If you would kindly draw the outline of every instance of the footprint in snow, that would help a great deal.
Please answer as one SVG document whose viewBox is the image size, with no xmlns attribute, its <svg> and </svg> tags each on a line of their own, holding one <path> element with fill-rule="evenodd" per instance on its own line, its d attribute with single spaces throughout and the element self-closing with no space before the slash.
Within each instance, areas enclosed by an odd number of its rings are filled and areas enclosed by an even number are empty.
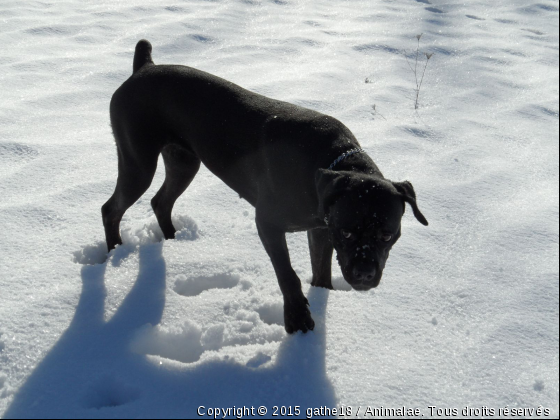
<svg viewBox="0 0 560 420">
<path fill-rule="evenodd" d="M 269 325 L 275 325 L 284 326 L 284 316 L 283 305 L 280 303 L 272 303 L 270 304 L 266 304 L 257 309 L 260 319 L 265 323 Z"/>
<path fill-rule="evenodd" d="M 131 344 L 131 348 L 135 353 L 160 357 L 166 359 L 188 364 L 197 362 L 206 351 L 219 351 L 224 348 L 239 347 L 258 344 L 266 344 L 281 341 L 285 336 L 284 327 L 270 328 L 261 321 L 258 314 L 247 310 L 234 311 L 224 322 L 203 328 L 190 321 L 186 321 L 180 328 L 163 326 L 159 325 L 155 326 L 148 325 L 138 330 Z M 249 361 L 247 366 L 256 368 L 267 363 L 273 358 L 262 355 Z"/>
<path fill-rule="evenodd" d="M 211 276 L 204 276 L 184 278 L 184 276 L 178 276 L 180 277 L 175 283 L 174 290 L 178 295 L 189 297 L 197 296 L 208 290 L 215 289 L 230 289 L 236 287 L 240 281 L 240 275 L 225 273 L 223 274 L 218 274 Z"/>
<path fill-rule="evenodd" d="M 138 330 L 131 344 L 131 348 L 135 353 L 148 355 L 159 356 L 166 359 L 178 361 L 182 363 L 193 363 L 199 360 L 204 351 L 202 343 L 202 330 L 194 323 L 187 321 L 179 328 L 173 328 L 169 329 L 164 327 L 147 325 Z"/>
</svg>

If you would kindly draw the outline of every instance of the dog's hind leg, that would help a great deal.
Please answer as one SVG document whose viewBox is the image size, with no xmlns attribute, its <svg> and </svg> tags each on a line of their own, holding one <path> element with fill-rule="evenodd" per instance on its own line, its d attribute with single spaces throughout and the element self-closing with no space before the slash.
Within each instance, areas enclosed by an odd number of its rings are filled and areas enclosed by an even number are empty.
<svg viewBox="0 0 560 420">
<path fill-rule="evenodd" d="M 193 154 L 186 149 L 176 145 L 169 145 L 163 149 L 162 154 L 166 170 L 166 177 L 164 183 L 161 188 L 151 201 L 152 207 L 166 239 L 174 239 L 176 230 L 172 223 L 171 216 L 173 207 L 176 201 L 179 197 L 187 188 L 194 178 L 200 167 L 200 160 Z"/>
<path fill-rule="evenodd" d="M 308 230 L 308 237 L 313 276 L 312 285 L 317 287 L 321 287 L 333 290 L 331 277 L 332 275 L 331 269 L 332 264 L 333 246 L 328 229 L 320 228 Z"/>
<path fill-rule="evenodd" d="M 157 167 L 157 161 L 159 153 L 155 151 L 134 156 L 129 153 L 124 153 L 118 146 L 118 178 L 116 187 L 113 196 L 103 205 L 102 210 L 103 221 L 108 249 L 109 251 L 122 244 L 119 228 L 120 223 L 125 212 L 129 208 L 140 198 L 149 187 L 151 183 Z"/>
</svg>

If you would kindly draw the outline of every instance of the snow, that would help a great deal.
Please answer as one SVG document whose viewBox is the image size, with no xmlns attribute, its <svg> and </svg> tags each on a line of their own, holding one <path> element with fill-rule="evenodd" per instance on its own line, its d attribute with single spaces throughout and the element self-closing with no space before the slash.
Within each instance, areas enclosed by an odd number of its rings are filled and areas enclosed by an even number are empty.
<svg viewBox="0 0 560 420">
<path fill-rule="evenodd" d="M 417 407 L 425 418 L 438 417 L 436 410 L 472 408 L 475 418 L 486 408 L 547 409 L 551 419 L 559 415 L 559 282 L 558 1 L 354 0 L 174 0 L 23 2 L 4 0 L 0 5 L 0 250 L 0 416 L 5 418 L 36 417 L 62 418 L 197 417 L 197 408 L 267 407 L 271 419 L 274 406 L 301 406 L 303 418 L 307 408 L 351 406 L 355 417 L 367 417 L 365 407 Z M 106 257 L 100 208 L 113 192 L 118 167 L 107 113 L 110 96 L 131 73 L 133 48 L 141 37 L 152 41 L 154 62 L 190 65 L 225 78 L 249 89 L 330 114 L 346 124 L 389 179 L 412 181 L 430 227 L 421 226 L 408 210 L 403 220 L 403 235 L 389 259 L 380 287 L 367 293 L 352 292 L 333 261 L 334 292 L 310 287 L 311 270 L 305 232 L 287 235 L 293 267 L 303 281 L 317 327 L 313 333 L 287 336 L 283 328 L 282 299 L 272 267 L 255 231 L 254 209 L 203 167 L 174 210 L 174 224 L 180 231 L 176 240 L 164 242 L 149 203 L 164 179 L 161 165 L 148 193 L 126 214 L 121 227 L 125 244 Z M 412 58 L 421 33 L 420 50 L 434 54 L 428 63 L 418 110 L 414 111 L 415 81 L 405 57 Z"/>
</svg>

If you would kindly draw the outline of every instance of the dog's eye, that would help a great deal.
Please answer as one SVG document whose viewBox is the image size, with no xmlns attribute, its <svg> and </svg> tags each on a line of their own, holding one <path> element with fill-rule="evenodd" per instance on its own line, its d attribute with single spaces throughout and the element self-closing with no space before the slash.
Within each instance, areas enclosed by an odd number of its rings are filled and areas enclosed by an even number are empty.
<svg viewBox="0 0 560 420">
<path fill-rule="evenodd" d="M 344 238 L 348 239 L 352 238 L 353 235 L 352 232 L 343 229 L 341 230 L 341 234 L 342 234 Z"/>
<path fill-rule="evenodd" d="M 382 240 L 385 242 L 390 242 L 393 237 L 393 235 L 389 234 L 383 234 L 382 236 Z"/>
</svg>

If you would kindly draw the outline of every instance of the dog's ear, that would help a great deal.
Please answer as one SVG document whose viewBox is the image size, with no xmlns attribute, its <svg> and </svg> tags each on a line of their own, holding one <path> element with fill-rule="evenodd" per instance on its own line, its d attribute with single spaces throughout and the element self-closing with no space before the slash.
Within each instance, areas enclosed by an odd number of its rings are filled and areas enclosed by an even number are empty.
<svg viewBox="0 0 560 420">
<path fill-rule="evenodd" d="M 424 225 L 428 227 L 428 222 L 417 206 L 416 197 L 414 189 L 411 183 L 407 181 L 402 182 L 393 182 L 393 184 L 402 197 L 403 197 L 404 201 L 411 205 L 414 215 L 419 222 Z"/>
<path fill-rule="evenodd" d="M 349 179 L 347 175 L 334 171 L 326 169 L 318 169 L 315 175 L 315 181 L 319 202 L 319 212 L 322 216 L 327 212 L 329 207 L 335 202 L 338 197 L 347 191 L 349 184 Z"/>
</svg>

